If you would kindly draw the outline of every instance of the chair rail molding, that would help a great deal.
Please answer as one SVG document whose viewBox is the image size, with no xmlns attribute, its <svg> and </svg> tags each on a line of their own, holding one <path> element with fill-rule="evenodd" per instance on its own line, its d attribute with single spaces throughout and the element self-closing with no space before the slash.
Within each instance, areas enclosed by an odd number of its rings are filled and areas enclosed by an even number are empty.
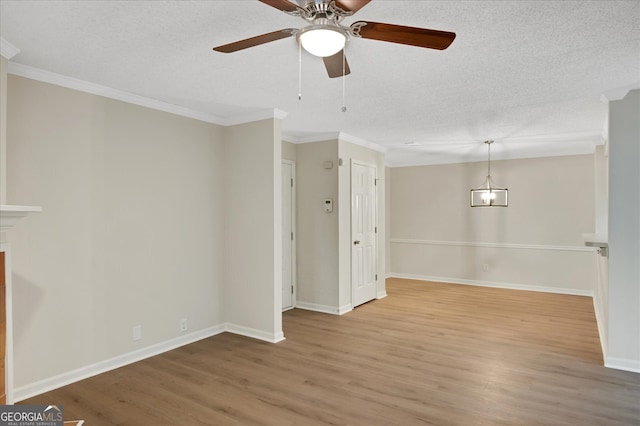
<svg viewBox="0 0 640 426">
<path fill-rule="evenodd" d="M 390 243 L 429 245 L 452 246 L 477 247 L 494 248 L 522 249 L 533 250 L 546 250 L 567 251 L 590 252 L 596 251 L 593 247 L 575 246 L 542 245 L 521 244 L 507 243 L 477 242 L 451 241 L 428 240 L 410 239 L 405 239 L 391 238 Z"/>
</svg>

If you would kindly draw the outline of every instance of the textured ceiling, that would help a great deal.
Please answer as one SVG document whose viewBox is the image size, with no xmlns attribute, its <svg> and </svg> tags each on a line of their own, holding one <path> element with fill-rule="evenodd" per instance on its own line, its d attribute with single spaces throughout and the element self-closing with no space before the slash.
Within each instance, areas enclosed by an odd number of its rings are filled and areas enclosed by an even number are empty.
<svg viewBox="0 0 640 426">
<path fill-rule="evenodd" d="M 21 50 L 11 61 L 225 118 L 275 108 L 289 112 L 283 123 L 284 138 L 296 142 L 318 140 L 337 132 L 383 146 L 389 166 L 480 160 L 486 155 L 485 139 L 496 139 L 492 152 L 493 158 L 513 158 L 586 152 L 601 141 L 608 111 L 601 95 L 617 88 L 640 87 L 640 1 L 373 1 L 344 23 L 367 20 L 456 32 L 457 38 L 448 50 L 438 51 L 376 41 L 352 38 L 345 47 L 352 73 L 344 79 L 347 111 L 343 113 L 343 79 L 328 79 L 321 59 L 302 54 L 302 100 L 298 100 L 298 48 L 293 37 L 230 54 L 214 52 L 212 47 L 280 29 L 306 26 L 304 21 L 256 1 L 0 1 L 1 35 Z"/>
</svg>

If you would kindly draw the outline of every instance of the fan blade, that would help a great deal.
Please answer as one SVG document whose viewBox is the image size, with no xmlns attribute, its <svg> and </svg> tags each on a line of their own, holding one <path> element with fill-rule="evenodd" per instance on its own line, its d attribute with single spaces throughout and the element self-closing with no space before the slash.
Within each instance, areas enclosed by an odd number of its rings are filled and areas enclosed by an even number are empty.
<svg viewBox="0 0 640 426">
<path fill-rule="evenodd" d="M 336 0 L 335 3 L 336 6 L 345 11 L 350 12 L 348 11 L 355 13 L 363 7 L 367 5 L 371 0 Z"/>
<path fill-rule="evenodd" d="M 282 11 L 287 12 L 295 12 L 302 9 L 300 7 L 286 0 L 258 0 L 261 2 Z"/>
<path fill-rule="evenodd" d="M 457 34 L 450 32 L 442 31 L 374 22 L 358 21 L 351 25 L 352 33 L 363 38 L 415 46 L 440 50 L 444 50 L 452 43 Z"/>
<path fill-rule="evenodd" d="M 331 56 L 323 57 L 323 60 L 329 76 L 331 78 L 341 77 L 344 75 L 350 74 L 350 70 L 345 56 L 344 61 L 344 71 L 343 68 L 343 62 L 344 50 L 341 51 Z"/>
<path fill-rule="evenodd" d="M 220 46 L 214 47 L 213 50 L 224 53 L 230 53 L 274 41 L 285 38 L 290 37 L 296 33 L 297 29 L 283 29 L 281 30 L 275 31 L 235 42 Z"/>
</svg>

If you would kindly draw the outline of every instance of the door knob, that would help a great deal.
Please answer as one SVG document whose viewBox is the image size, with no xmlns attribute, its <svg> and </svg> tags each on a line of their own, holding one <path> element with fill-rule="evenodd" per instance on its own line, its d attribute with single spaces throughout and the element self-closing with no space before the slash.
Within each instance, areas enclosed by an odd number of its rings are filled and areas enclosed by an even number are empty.
<svg viewBox="0 0 640 426">
<path fill-rule="evenodd" d="M 359 240 L 355 240 L 354 243 L 354 245 L 356 245 L 360 244 L 360 241 Z"/>
</svg>

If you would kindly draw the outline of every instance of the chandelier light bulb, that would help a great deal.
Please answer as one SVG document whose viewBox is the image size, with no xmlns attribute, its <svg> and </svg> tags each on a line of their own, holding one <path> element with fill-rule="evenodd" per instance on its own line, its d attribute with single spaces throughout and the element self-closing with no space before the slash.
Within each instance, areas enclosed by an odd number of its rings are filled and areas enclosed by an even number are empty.
<svg viewBox="0 0 640 426">
<path fill-rule="evenodd" d="M 490 191 L 488 192 L 483 192 L 481 195 L 481 199 L 482 199 L 484 204 L 490 204 L 491 202 L 492 201 L 496 199 L 496 193 Z"/>
<path fill-rule="evenodd" d="M 481 195 L 482 199 L 488 200 L 491 200 L 496 198 L 496 194 L 492 192 L 485 192 Z"/>
</svg>

